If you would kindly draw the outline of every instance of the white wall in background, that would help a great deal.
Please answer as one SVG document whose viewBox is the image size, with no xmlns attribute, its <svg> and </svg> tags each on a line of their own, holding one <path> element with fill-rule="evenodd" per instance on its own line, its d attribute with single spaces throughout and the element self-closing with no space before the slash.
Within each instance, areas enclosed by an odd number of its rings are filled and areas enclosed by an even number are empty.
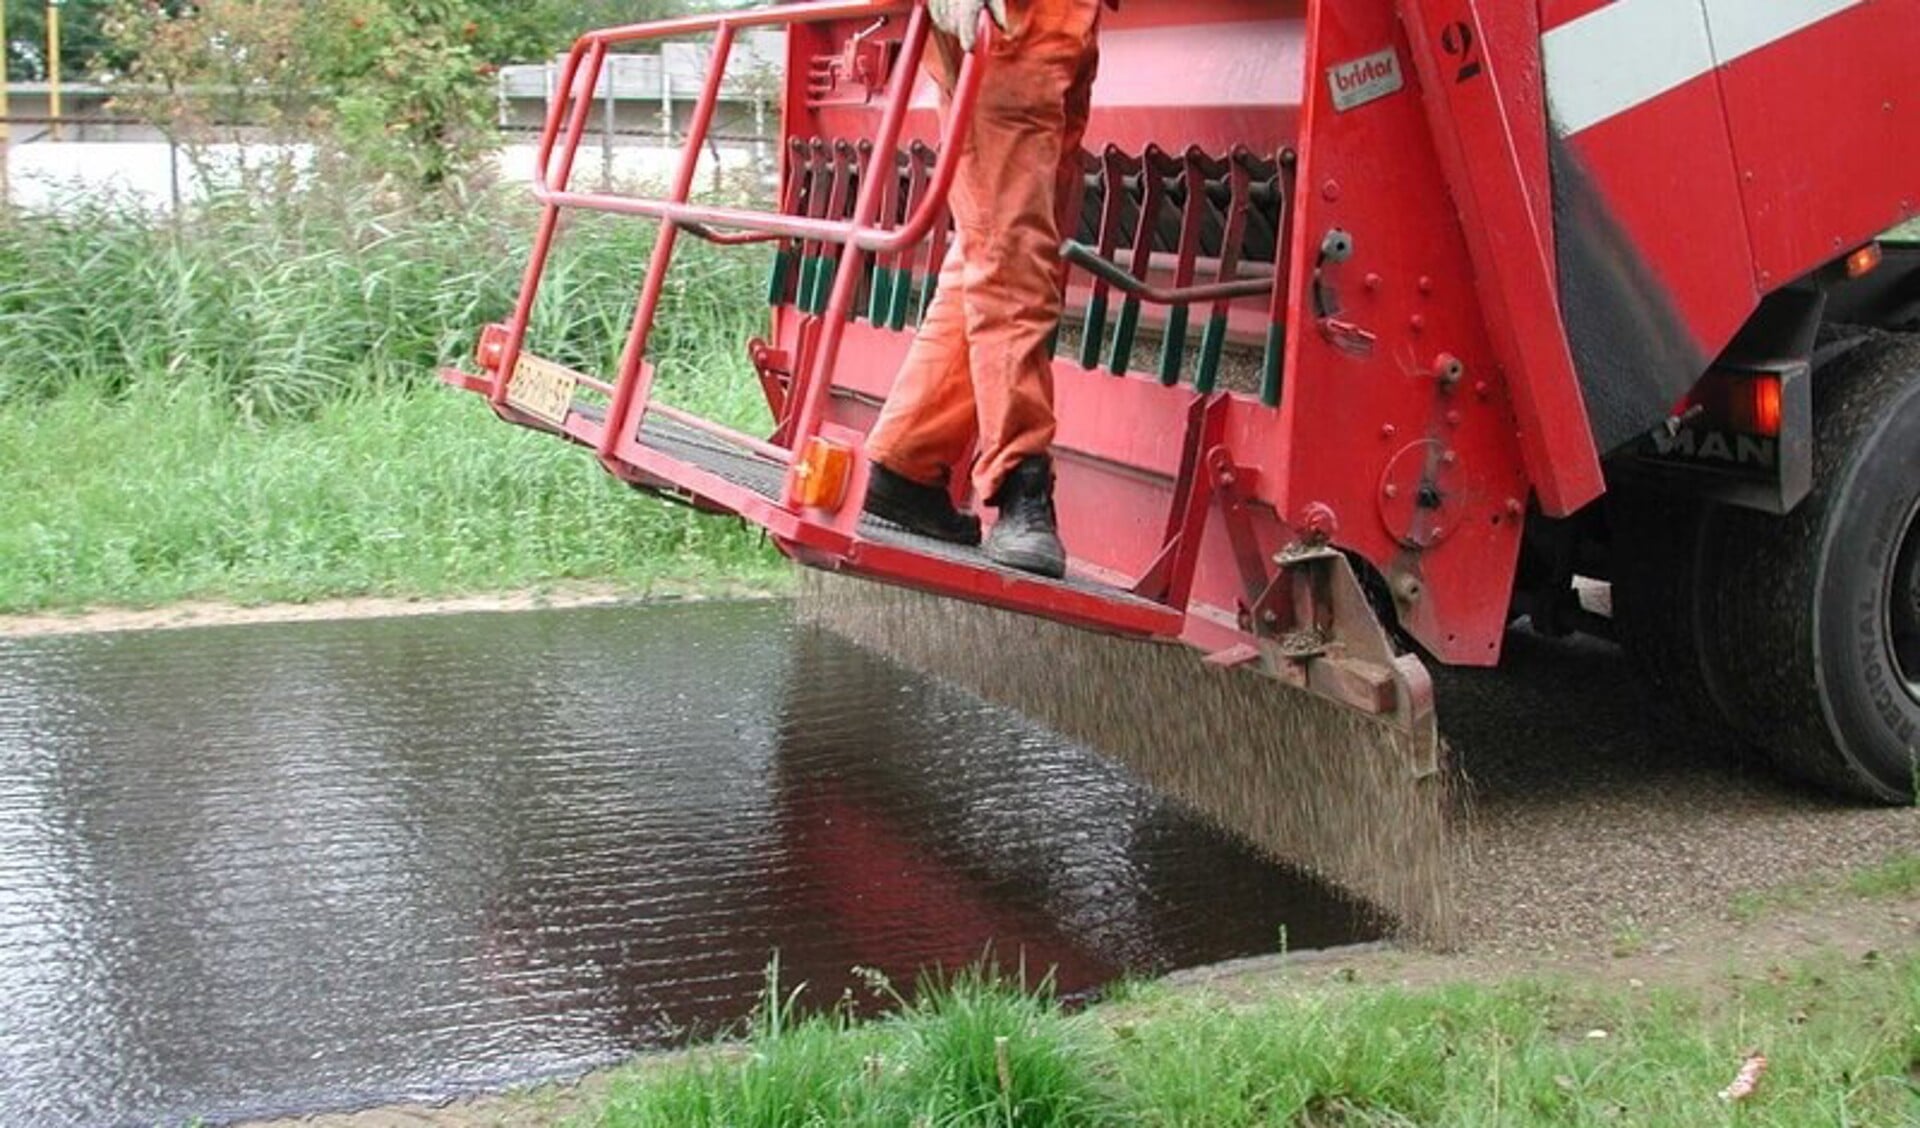
<svg viewBox="0 0 1920 1128">
<path fill-rule="evenodd" d="M 207 185 L 183 153 L 176 166 L 168 145 L 156 142 L 43 142 L 10 147 L 8 155 L 9 199 L 28 210 L 58 210 L 77 201 L 109 201 L 163 213 L 171 207 L 176 171 L 181 199 L 190 202 L 205 197 Z M 618 144 L 609 149 L 585 143 L 577 158 L 572 186 L 579 190 L 597 190 L 608 173 L 616 185 L 664 185 L 676 168 L 681 151 L 662 147 Z M 214 184 L 235 184 L 241 167 L 259 169 L 287 160 L 298 171 L 311 166 L 312 147 L 225 144 L 205 148 Z M 729 146 L 702 154 L 699 187 L 709 186 L 717 168 L 729 172 L 752 168 L 756 155 L 751 146 Z M 530 183 L 536 151 L 533 145 L 511 145 L 496 155 L 500 174 L 511 183 Z"/>
</svg>

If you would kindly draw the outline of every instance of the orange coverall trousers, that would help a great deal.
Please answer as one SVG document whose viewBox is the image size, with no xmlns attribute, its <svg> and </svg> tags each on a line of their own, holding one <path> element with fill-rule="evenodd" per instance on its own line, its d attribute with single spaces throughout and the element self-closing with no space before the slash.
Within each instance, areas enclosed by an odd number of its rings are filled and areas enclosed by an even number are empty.
<svg viewBox="0 0 1920 1128">
<path fill-rule="evenodd" d="M 1059 249 L 1074 191 L 1097 65 L 1097 26 L 1102 0 L 1008 0 L 1008 31 L 996 37 L 972 127 L 966 137 L 950 199 L 956 234 L 939 272 L 938 291 L 866 446 L 869 457 L 895 473 L 924 485 L 944 485 L 974 448 L 972 479 L 977 499 L 991 501 L 1005 476 L 1024 458 L 1047 453 L 1055 434 L 1050 344 L 1062 314 L 1064 277 Z M 949 95 L 963 54 L 956 38 L 936 32 L 928 65 L 943 92 Z"/>
</svg>

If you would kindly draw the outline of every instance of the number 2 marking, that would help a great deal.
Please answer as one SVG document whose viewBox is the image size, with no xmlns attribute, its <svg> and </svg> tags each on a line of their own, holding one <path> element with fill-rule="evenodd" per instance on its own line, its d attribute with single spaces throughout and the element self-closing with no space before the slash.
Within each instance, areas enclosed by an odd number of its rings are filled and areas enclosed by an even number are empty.
<svg viewBox="0 0 1920 1128">
<path fill-rule="evenodd" d="M 1446 54 L 1458 62 L 1455 84 L 1463 84 L 1483 74 L 1483 67 L 1473 26 L 1465 21 L 1457 21 L 1448 25 L 1442 32 L 1441 45 Z"/>
</svg>

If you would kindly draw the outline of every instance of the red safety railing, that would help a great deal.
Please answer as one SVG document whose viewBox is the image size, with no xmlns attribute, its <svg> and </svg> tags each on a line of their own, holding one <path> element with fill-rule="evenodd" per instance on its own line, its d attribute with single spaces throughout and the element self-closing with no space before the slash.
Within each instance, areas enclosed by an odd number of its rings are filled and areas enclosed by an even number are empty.
<svg viewBox="0 0 1920 1128">
<path fill-rule="evenodd" d="M 868 255 L 901 254 L 924 241 L 943 217 L 958 161 L 939 161 L 919 205 L 895 227 L 881 224 L 889 177 L 863 177 L 850 219 L 817 218 L 690 202 L 691 192 L 736 35 L 747 28 L 907 16 L 899 64 L 893 68 L 873 153 L 890 162 L 897 150 L 931 30 L 925 3 L 897 0 L 823 0 L 740 12 L 681 18 L 591 32 L 577 41 L 567 57 L 537 152 L 534 192 L 543 209 L 523 284 L 493 371 L 489 394 L 496 407 L 505 405 L 562 213 L 572 208 L 655 219 L 662 223 L 614 380 L 583 379 L 582 383 L 608 397 L 610 403 L 597 438 L 597 453 L 607 461 L 649 411 L 776 461 L 790 462 L 820 430 L 840 348 Z M 784 446 L 751 436 L 652 401 L 653 369 L 644 362 L 648 341 L 681 231 L 712 242 L 735 245 L 781 239 L 804 240 L 848 248 L 836 261 L 830 297 L 810 356 L 796 366 Z M 711 61 L 667 198 L 656 199 L 572 190 L 570 181 L 607 56 L 616 45 L 710 33 L 714 36 Z M 978 100 L 985 50 L 967 56 L 956 79 L 943 130 L 941 150 L 955 153 Z M 795 507 L 795 482 L 790 475 L 781 503 Z M 983 18 L 982 42 L 991 41 L 993 25 Z"/>
</svg>

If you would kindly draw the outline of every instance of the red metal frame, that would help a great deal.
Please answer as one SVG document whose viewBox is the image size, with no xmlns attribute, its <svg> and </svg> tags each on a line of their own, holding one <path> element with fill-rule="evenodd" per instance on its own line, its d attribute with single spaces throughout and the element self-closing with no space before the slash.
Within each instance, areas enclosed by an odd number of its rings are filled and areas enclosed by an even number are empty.
<svg viewBox="0 0 1920 1128">
<path fill-rule="evenodd" d="M 1605 483 L 1558 291 L 1563 219 L 1552 205 L 1542 31 L 1622 8 L 1583 0 L 1133 0 L 1107 19 L 1088 141 L 1091 190 L 1105 193 L 1086 245 L 1069 245 L 1068 305 L 1084 312 L 1080 358 L 1055 360 L 1060 518 L 1079 576 L 1110 585 L 1055 584 L 860 534 L 857 508 L 802 510 L 793 478 L 771 499 L 644 445 L 639 428 L 648 415 L 710 434 L 742 453 L 785 466 L 816 437 L 856 448 L 889 390 L 944 258 L 954 161 L 989 63 L 979 54 L 964 63 L 942 124 L 918 67 L 930 33 L 925 7 L 905 0 L 822 0 L 592 32 L 570 51 L 537 157 L 540 229 L 500 358 L 486 377 L 448 373 L 512 421 L 541 427 L 506 400 L 562 211 L 582 209 L 654 219 L 663 225 L 613 380 L 580 379 L 611 400 L 604 418 L 574 412 L 556 429 L 630 482 L 675 491 L 758 524 L 801 561 L 1100 629 L 1183 640 L 1232 665 L 1258 659 L 1272 675 L 1413 723 L 1430 715 L 1429 688 L 1417 660 L 1398 658 L 1369 616 L 1359 572 L 1393 595 L 1399 626 L 1444 662 L 1488 666 L 1499 658 L 1527 509 L 1569 515 L 1599 495 Z M 1781 73 L 1824 43 L 1885 62 L 1920 46 L 1920 1 L 1890 0 L 1850 10 L 1564 142 L 1588 168 L 1620 224 L 1708 352 L 1727 341 L 1764 292 L 1815 266 L 1825 245 L 1853 247 L 1911 205 L 1920 157 L 1873 143 L 1879 123 L 1916 114 L 1883 77 L 1850 72 L 1840 87 L 1863 107 L 1828 137 L 1796 140 L 1867 185 L 1825 210 L 1791 206 L 1807 166 L 1759 159 L 1765 118 L 1799 95 Z M 777 241 L 830 286 L 791 303 L 777 290 L 769 335 L 749 348 L 779 425 L 770 439 L 744 435 L 653 401 L 647 344 L 680 231 L 725 246 Z M 715 53 L 669 193 L 660 200 L 572 190 L 570 178 L 607 53 L 620 44 L 712 32 Z M 744 28 L 790 26 L 780 212 L 697 203 L 690 194 L 732 44 Z M 1181 341 L 1193 305 L 1210 311 L 1205 352 L 1266 349 L 1258 384 L 1182 385 L 1181 349 L 1163 346 L 1157 372 L 1109 345 L 1113 335 Z M 1702 216 L 1703 252 L 1684 257 L 1692 225 L 1671 222 L 1673 168 L 1707 160 L 1730 180 L 1735 149 L 1758 171 Z M 1248 251 L 1246 232 L 1272 222 L 1275 246 Z M 871 262 L 876 294 L 863 321 L 856 302 Z M 1177 192 L 1186 203 L 1170 232 L 1160 206 Z M 1254 196 L 1279 204 L 1254 223 Z"/>
<path fill-rule="evenodd" d="M 1177 608 L 1056 585 L 855 537 L 856 508 L 838 514 L 802 513 L 791 474 L 778 501 L 646 446 L 638 437 L 640 420 L 649 413 L 705 433 L 740 451 L 789 466 L 811 438 L 840 429 L 827 418 L 834 375 L 867 258 L 909 263 L 931 236 L 930 273 L 943 254 L 948 197 L 958 164 L 927 161 L 925 146 L 914 143 L 912 198 L 901 223 L 893 224 L 891 179 L 862 175 L 850 219 L 840 220 L 853 171 L 844 140 L 831 158 L 817 143 L 810 163 L 793 174 L 814 177 L 814 214 L 805 216 L 693 203 L 691 189 L 736 34 L 745 27 L 817 24 L 907 16 L 901 49 L 874 139 L 859 148 L 862 167 L 898 153 L 930 28 L 923 5 L 832 0 L 744 13 L 698 17 L 592 32 L 577 42 L 567 58 L 537 154 L 534 193 L 543 210 L 523 284 L 497 360 L 487 378 L 444 372 L 449 383 L 487 395 L 497 413 L 516 423 L 553 430 L 595 451 L 610 471 L 638 484 L 684 492 L 708 506 L 737 514 L 765 528 L 795 555 L 830 567 L 851 567 L 872 578 L 925 587 L 1099 629 L 1168 637 L 1180 632 L 1183 617 Z M 773 441 L 759 439 L 655 401 L 646 350 L 680 231 L 723 245 L 798 240 L 803 257 L 827 257 L 833 285 L 824 311 L 806 321 L 790 357 L 792 379 L 780 389 L 782 424 Z M 564 210 L 597 211 L 663 221 L 613 381 L 575 374 L 579 382 L 608 396 L 611 404 L 601 418 L 574 411 L 556 428 L 526 416 L 507 401 L 509 381 L 524 350 L 527 328 Z M 715 34 L 713 56 L 667 198 L 654 200 L 569 188 L 594 89 L 612 46 L 704 32 Z M 941 146 L 952 151 L 977 102 L 987 52 L 965 60 L 954 87 Z M 1202 291 L 1209 298 L 1230 296 L 1213 286 Z"/>
<path fill-rule="evenodd" d="M 957 166 L 951 161 L 938 167 L 920 203 L 898 227 L 879 224 L 881 199 L 876 178 L 865 181 L 852 221 L 794 216 L 691 203 L 691 188 L 713 119 L 736 33 L 741 29 L 908 15 L 905 46 L 874 147 L 885 154 L 896 152 L 929 29 L 924 6 L 870 0 L 829 0 L 753 11 L 677 19 L 589 32 L 568 53 L 537 153 L 534 194 L 543 207 L 534 244 L 502 351 L 487 393 L 497 412 L 517 415 L 507 403 L 508 384 L 524 348 L 527 329 L 564 210 L 578 209 L 651 218 L 663 221 L 613 382 L 581 379 L 612 398 L 604 420 L 569 420 L 563 431 L 592 446 L 609 469 L 626 477 L 635 464 L 621 456 L 641 418 L 649 409 L 747 450 L 787 460 L 820 430 L 823 404 L 864 255 L 901 253 L 923 242 L 942 214 Z M 830 311 L 801 384 L 800 413 L 784 448 L 651 402 L 652 369 L 644 357 L 680 231 L 728 246 L 792 238 L 848 249 L 852 259 L 837 263 Z M 593 103 L 591 96 L 612 46 L 710 32 L 715 36 L 711 62 L 689 126 L 686 146 L 665 201 L 570 189 L 570 180 Z M 970 119 L 984 70 L 978 57 L 969 57 L 958 75 L 945 142 L 951 145 Z M 728 485 L 711 499 L 732 509 L 748 504 L 739 488 Z"/>
<path fill-rule="evenodd" d="M 879 168 L 895 160 L 907 131 L 929 24 L 920 6 L 836 0 L 613 29 L 584 36 L 570 51 L 538 154 L 535 194 L 543 209 L 526 280 L 487 390 L 497 412 L 527 424 L 505 399 L 562 211 L 577 208 L 659 219 L 663 225 L 613 381 L 588 381 L 612 400 L 604 418 L 570 415 L 558 429 L 595 450 L 610 470 L 634 482 L 674 487 L 762 524 L 803 558 L 1113 629 L 1200 637 L 1235 619 L 1241 581 L 1221 585 L 1210 528 L 1223 501 L 1209 467 L 1229 450 L 1241 486 L 1229 509 L 1254 515 L 1231 523 L 1239 572 L 1254 544 L 1283 545 L 1298 527 L 1290 491 L 1314 478 L 1299 469 L 1334 465 L 1324 451 L 1305 464 L 1287 435 L 1308 425 L 1291 402 L 1277 415 L 1243 396 L 1219 395 L 1200 416 L 1207 440 L 1199 450 L 1193 433 L 1174 448 L 1153 437 L 1161 419 L 1180 419 L 1170 438 L 1190 431 L 1188 391 L 1170 386 L 1150 395 L 1137 381 L 1109 379 L 1106 411 L 1062 411 L 1063 450 L 1168 475 L 1169 486 L 1130 487 L 1157 513 L 1152 543 L 1082 560 L 1090 575 L 1139 578 L 1124 583 L 1163 602 L 1086 597 L 1022 581 L 1011 584 L 989 569 L 862 544 L 854 528 L 858 513 L 801 513 L 791 478 L 777 503 L 646 448 L 638 439 L 639 421 L 650 412 L 783 464 L 815 437 L 831 431 L 858 439 L 861 426 L 835 392 L 882 395 L 896 361 L 875 335 L 892 329 L 854 324 L 850 318 L 868 257 L 911 273 L 921 244 L 933 237 L 924 272 L 935 274 L 942 254 L 946 198 L 958 163 L 938 160 L 922 177 L 924 122 L 917 126 L 905 217 L 895 225 L 893 178 L 864 176 L 850 216 L 842 218 L 852 161 L 845 140 L 803 142 L 804 125 L 871 123 L 874 141 L 861 158 Z M 1218 159 L 1189 144 L 1175 158 L 1151 144 L 1138 160 L 1109 145 L 1103 162 L 1109 188 L 1136 174 L 1145 193 L 1126 268 L 1085 247 L 1068 253 L 1096 284 L 1125 294 L 1124 325 L 1155 321 L 1145 305 L 1215 304 L 1216 317 L 1241 300 L 1271 296 L 1290 380 L 1310 391 L 1324 362 L 1306 354 L 1300 325 L 1335 319 L 1310 307 L 1328 287 L 1311 249 L 1324 230 L 1311 197 L 1295 199 L 1296 164 L 1308 182 L 1338 159 L 1328 141 L 1345 122 L 1315 108 L 1317 83 L 1305 82 L 1298 156 L 1280 152 L 1281 234 L 1272 275 L 1237 262 L 1250 184 L 1235 184 L 1232 247 L 1211 263 L 1216 279 L 1199 283 L 1203 177 L 1237 165 L 1233 149 Z M 781 426 L 769 442 L 654 403 L 646 347 L 680 230 L 720 243 L 798 240 L 802 259 L 828 261 L 833 285 L 823 311 L 779 311 L 766 353 L 782 357 Z M 691 188 L 735 34 L 742 28 L 782 24 L 811 29 L 906 15 L 897 63 L 879 106 L 807 108 L 789 98 L 787 128 L 799 159 L 789 171 L 789 205 L 803 177 L 812 177 L 809 215 L 769 214 L 692 202 Z M 587 119 L 587 99 L 611 49 L 618 44 L 710 31 L 716 36 L 712 62 L 670 193 L 659 201 L 571 190 L 570 178 Z M 978 96 L 983 67 L 977 55 L 962 67 L 940 142 L 951 152 Z M 1172 255 L 1156 255 L 1153 244 L 1166 177 L 1182 177 L 1186 202 Z M 1208 0 L 1285 35 L 1289 17 L 1252 0 Z M 1335 38 L 1314 3 L 1300 23 L 1312 57 Z M 1392 554 L 1350 518 L 1348 544 L 1385 568 Z M 1101 225 L 1101 251 L 1114 253 L 1119 215 L 1110 193 Z M 1171 386 L 1181 374 L 1170 347 L 1158 375 Z M 1353 505 L 1332 494 L 1314 500 L 1330 512 L 1347 513 Z M 1370 33 L 1348 22 L 1339 29 L 1361 49 Z M 1237 52 L 1245 39 L 1225 30 L 1213 40 Z M 803 57 L 811 30 L 796 30 L 795 59 Z M 1076 471 L 1066 476 L 1069 495 L 1089 480 Z M 1167 319 L 1176 342 L 1185 330 L 1181 314 Z M 813 46 L 831 50 L 833 40 L 815 35 Z"/>
<path fill-rule="evenodd" d="M 1546 514 L 1564 517 L 1599 497 L 1606 489 L 1558 302 L 1550 237 L 1540 222 L 1539 198 L 1550 189 L 1544 181 L 1530 182 L 1519 160 L 1519 132 L 1501 90 L 1513 56 L 1488 54 L 1477 61 L 1477 73 L 1447 67 L 1442 42 L 1450 29 L 1469 28 L 1472 41 L 1486 42 L 1477 0 L 1397 0 L 1425 97 L 1428 119 L 1481 283 L 1479 295 L 1498 358 L 1510 376 L 1525 465 Z"/>
<path fill-rule="evenodd" d="M 613 381 L 582 379 L 612 401 L 602 419 L 574 412 L 556 429 L 596 452 L 611 471 L 637 484 L 674 489 L 764 526 L 794 555 L 815 563 L 1110 630 L 1187 638 L 1209 647 L 1281 573 L 1219 584 L 1215 524 L 1226 519 L 1240 576 L 1290 537 L 1284 467 L 1262 464 L 1286 449 L 1249 436 L 1298 426 L 1244 397 L 1215 393 L 1198 402 L 1176 386 L 1186 307 L 1199 302 L 1230 325 L 1236 301 L 1268 298 L 1283 325 L 1299 324 L 1309 262 L 1296 244 L 1314 236 L 1298 225 L 1292 150 L 1278 155 L 1281 234 L 1272 271 L 1238 262 L 1252 186 L 1237 147 L 1216 158 L 1197 145 L 1181 145 L 1179 158 L 1151 145 L 1138 160 L 1109 145 L 1103 163 L 1109 190 L 1138 175 L 1146 199 L 1132 233 L 1127 269 L 1089 248 L 1070 248 L 1068 258 L 1090 273 L 1096 287 L 1125 294 L 1122 324 L 1159 324 L 1146 305 L 1174 307 L 1157 390 L 1108 376 L 1106 412 L 1063 414 L 1063 443 L 1119 466 L 1165 466 L 1172 490 L 1146 484 L 1137 502 L 1158 512 L 1152 549 L 1079 559 L 1085 574 L 1112 579 L 1121 590 L 1111 593 L 1046 583 L 862 539 L 853 508 L 834 514 L 800 511 L 791 475 L 777 502 L 649 448 L 639 439 L 639 422 L 650 412 L 782 465 L 820 434 L 859 443 L 861 420 L 848 418 L 848 393 L 881 396 L 896 361 L 875 337 L 894 328 L 857 325 L 850 318 L 868 257 L 909 276 L 931 236 L 923 286 L 929 287 L 943 255 L 947 197 L 957 163 L 926 160 L 924 121 L 916 126 L 904 218 L 896 224 L 894 178 L 863 175 L 850 217 L 843 218 L 853 159 L 846 141 L 803 140 L 802 122 L 875 125 L 861 162 L 883 168 L 895 160 L 914 114 L 911 100 L 929 30 L 924 8 L 902 5 L 829 1 L 590 33 L 570 51 L 538 154 L 535 194 L 544 209 L 523 288 L 486 390 L 500 415 L 534 425 L 507 402 L 507 386 L 524 346 L 526 327 L 563 210 L 584 209 L 659 219 L 663 225 Z M 802 261 L 826 263 L 833 281 L 825 309 L 778 311 L 774 336 L 754 354 L 781 420 L 772 441 L 750 437 L 654 402 L 646 345 L 682 229 L 722 244 L 796 240 Z M 735 34 L 741 28 L 779 24 L 809 29 L 904 14 L 908 17 L 891 79 L 879 107 L 800 109 L 790 96 L 787 114 L 796 156 L 782 215 L 698 204 L 689 195 Z M 569 181 L 587 118 L 587 100 L 612 46 L 710 30 L 715 36 L 714 57 L 668 197 L 654 200 L 572 190 Z M 1203 183 L 1236 168 L 1221 255 L 1202 259 Z M 977 55 L 962 65 L 940 141 L 951 152 L 978 96 L 983 67 Z M 1172 255 L 1155 255 L 1154 240 L 1167 177 L 1180 177 L 1185 201 Z M 1153 420 L 1176 411 L 1183 454 L 1163 462 Z M 1111 192 L 1102 213 L 1100 251 L 1113 254 L 1120 214 Z M 1210 0 L 1280 27 L 1259 0 Z M 802 177 L 810 179 L 808 215 L 796 215 Z M 812 31 L 796 31 L 795 59 L 803 57 Z M 1069 494 L 1090 480 L 1072 471 L 1065 487 Z M 476 378 L 449 374 L 461 386 L 480 386 Z M 1229 31 L 1218 42 L 1242 49 Z M 1098 428 L 1089 446 L 1082 423 Z M 1199 283 L 1202 265 L 1216 277 Z"/>
</svg>

